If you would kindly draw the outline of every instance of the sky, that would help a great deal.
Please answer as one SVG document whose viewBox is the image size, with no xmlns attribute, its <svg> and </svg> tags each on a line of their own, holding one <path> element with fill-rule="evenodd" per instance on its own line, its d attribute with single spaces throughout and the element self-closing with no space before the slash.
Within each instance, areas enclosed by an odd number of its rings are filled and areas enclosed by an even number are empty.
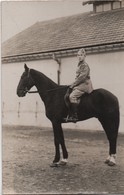
<svg viewBox="0 0 124 195">
<path fill-rule="evenodd" d="M 87 5 L 83 6 L 82 4 L 83 0 L 46 0 L 42 1 L 2 1 L 1 5 L 2 9 L 2 43 L 16 34 L 22 31 L 35 23 L 39 21 L 43 21 L 52 19 L 65 16 L 72 15 L 89 11 L 93 10 L 92 9 L 92 5 Z"/>
</svg>

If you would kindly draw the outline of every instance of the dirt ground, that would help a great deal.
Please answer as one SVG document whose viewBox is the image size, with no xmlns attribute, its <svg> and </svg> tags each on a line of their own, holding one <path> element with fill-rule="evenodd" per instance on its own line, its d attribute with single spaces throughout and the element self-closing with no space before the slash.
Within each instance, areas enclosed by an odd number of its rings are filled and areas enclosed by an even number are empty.
<svg viewBox="0 0 124 195">
<path fill-rule="evenodd" d="M 3 127 L 2 136 L 3 146 L 2 150 L 3 150 L 2 158 L 3 160 L 2 169 L 3 179 L 2 184 L 3 190 L 3 194 L 72 194 L 100 194 L 104 193 L 115 194 L 123 194 L 124 192 L 124 134 L 119 134 L 118 141 L 118 152 L 117 165 L 113 167 L 110 167 L 104 163 L 104 161 L 108 155 L 108 142 L 105 135 L 103 131 L 93 131 L 95 132 L 80 130 L 78 131 L 66 129 L 64 131 L 66 144 L 69 154 L 69 161 L 67 165 L 62 167 L 56 167 L 52 168 L 49 166 L 53 160 L 54 154 L 54 150 L 53 133 L 51 129 L 46 129 L 30 127 L 31 128 L 23 127 Z"/>
</svg>

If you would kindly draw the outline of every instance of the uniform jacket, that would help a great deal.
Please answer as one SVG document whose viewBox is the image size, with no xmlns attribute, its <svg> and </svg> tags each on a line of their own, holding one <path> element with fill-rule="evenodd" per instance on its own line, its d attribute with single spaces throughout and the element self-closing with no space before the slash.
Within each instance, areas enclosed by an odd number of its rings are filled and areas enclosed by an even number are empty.
<svg viewBox="0 0 124 195">
<path fill-rule="evenodd" d="M 92 83 L 90 79 L 90 69 L 88 65 L 85 61 L 80 61 L 82 62 L 79 62 L 76 73 L 76 75 L 75 82 L 70 86 L 73 86 L 73 89 L 77 89 L 83 92 L 90 93 L 93 91 Z"/>
</svg>

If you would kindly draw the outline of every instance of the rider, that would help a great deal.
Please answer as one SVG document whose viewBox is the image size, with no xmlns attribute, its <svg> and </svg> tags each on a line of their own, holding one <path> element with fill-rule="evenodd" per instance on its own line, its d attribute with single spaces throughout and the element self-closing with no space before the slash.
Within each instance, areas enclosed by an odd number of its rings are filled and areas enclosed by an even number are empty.
<svg viewBox="0 0 124 195">
<path fill-rule="evenodd" d="M 79 50 L 77 54 L 78 60 L 79 60 L 77 68 L 75 82 L 72 83 L 69 88 L 72 90 L 72 91 L 69 96 L 69 98 L 71 105 L 71 116 L 68 116 L 67 121 L 68 122 L 74 122 L 78 121 L 77 109 L 78 103 L 79 105 L 80 100 L 79 98 L 85 93 L 91 93 L 93 90 L 92 83 L 90 79 L 90 69 L 88 65 L 85 61 L 86 53 L 84 49 L 85 48 L 83 48 Z"/>
</svg>

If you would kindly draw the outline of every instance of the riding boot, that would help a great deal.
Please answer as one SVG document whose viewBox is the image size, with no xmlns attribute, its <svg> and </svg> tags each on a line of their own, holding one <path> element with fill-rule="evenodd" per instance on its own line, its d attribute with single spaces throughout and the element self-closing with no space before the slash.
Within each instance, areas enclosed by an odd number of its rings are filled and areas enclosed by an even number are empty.
<svg viewBox="0 0 124 195">
<path fill-rule="evenodd" d="M 77 108 L 78 104 L 74 103 L 72 103 L 71 106 L 71 116 L 68 116 L 66 120 L 66 122 L 72 122 L 76 123 L 78 121 Z"/>
</svg>

